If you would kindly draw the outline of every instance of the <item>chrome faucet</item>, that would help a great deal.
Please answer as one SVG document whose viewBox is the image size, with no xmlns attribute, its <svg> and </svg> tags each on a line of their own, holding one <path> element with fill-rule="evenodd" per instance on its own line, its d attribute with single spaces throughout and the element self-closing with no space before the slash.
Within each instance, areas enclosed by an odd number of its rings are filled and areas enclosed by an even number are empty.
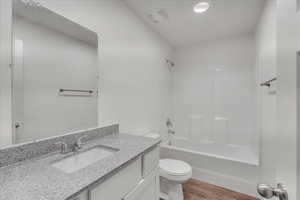
<svg viewBox="0 0 300 200">
<path fill-rule="evenodd" d="M 57 142 L 56 145 L 61 145 L 60 153 L 63 154 L 69 153 L 68 152 L 68 144 L 64 142 L 60 141 L 61 142 Z"/>
<path fill-rule="evenodd" d="M 84 136 L 79 137 L 77 141 L 74 145 L 73 151 L 75 152 L 82 148 L 83 143 L 82 140 L 87 137 L 89 136 L 86 135 Z"/>
<path fill-rule="evenodd" d="M 173 129 L 173 124 L 170 118 L 168 118 L 166 124 L 166 125 L 168 129 L 168 134 L 171 135 L 169 134 L 174 135 L 175 135 L 175 131 Z"/>
</svg>

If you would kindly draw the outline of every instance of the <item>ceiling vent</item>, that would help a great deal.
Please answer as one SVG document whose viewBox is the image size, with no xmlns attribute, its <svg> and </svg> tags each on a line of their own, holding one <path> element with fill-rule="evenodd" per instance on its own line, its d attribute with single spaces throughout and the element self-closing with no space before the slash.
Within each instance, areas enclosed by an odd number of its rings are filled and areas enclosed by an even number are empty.
<svg viewBox="0 0 300 200">
<path fill-rule="evenodd" d="M 169 16 L 165 9 L 161 9 L 157 11 L 152 14 L 149 14 L 148 17 L 151 22 L 156 24 L 169 19 Z"/>
</svg>

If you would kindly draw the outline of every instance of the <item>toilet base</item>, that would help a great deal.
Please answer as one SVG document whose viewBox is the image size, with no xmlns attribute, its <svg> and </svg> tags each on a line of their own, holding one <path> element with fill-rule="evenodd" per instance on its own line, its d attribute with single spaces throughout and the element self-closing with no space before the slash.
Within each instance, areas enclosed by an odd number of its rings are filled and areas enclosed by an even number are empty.
<svg viewBox="0 0 300 200">
<path fill-rule="evenodd" d="M 184 200 L 183 190 L 182 185 L 180 182 L 171 181 L 166 179 L 162 177 L 160 177 L 160 183 L 161 193 L 166 194 L 164 195 L 168 197 L 168 200 Z"/>
</svg>

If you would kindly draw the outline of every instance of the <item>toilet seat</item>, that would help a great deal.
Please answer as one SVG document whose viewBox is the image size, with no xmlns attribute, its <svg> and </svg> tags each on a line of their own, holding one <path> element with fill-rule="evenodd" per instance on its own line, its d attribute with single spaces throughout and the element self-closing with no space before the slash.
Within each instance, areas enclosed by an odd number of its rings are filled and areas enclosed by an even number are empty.
<svg viewBox="0 0 300 200">
<path fill-rule="evenodd" d="M 170 180 L 175 181 L 184 182 L 191 178 L 192 174 L 192 169 L 190 165 L 184 162 L 179 160 L 167 159 L 162 159 L 164 160 L 160 160 L 159 165 L 160 171 L 160 175 L 165 178 Z"/>
</svg>

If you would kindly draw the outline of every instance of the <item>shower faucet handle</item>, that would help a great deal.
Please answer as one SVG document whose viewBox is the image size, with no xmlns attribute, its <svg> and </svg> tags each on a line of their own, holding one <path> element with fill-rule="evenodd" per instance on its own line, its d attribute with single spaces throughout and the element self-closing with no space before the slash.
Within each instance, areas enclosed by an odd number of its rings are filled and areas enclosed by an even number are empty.
<svg viewBox="0 0 300 200">
<path fill-rule="evenodd" d="M 260 184 L 257 186 L 257 190 L 259 194 L 263 197 L 267 199 L 271 199 L 273 197 L 278 197 L 279 199 L 280 200 L 288 200 L 288 194 L 287 190 L 284 185 L 285 184 L 279 183 L 277 186 L 277 188 L 275 188 L 267 184 Z"/>
<path fill-rule="evenodd" d="M 175 135 L 175 131 L 174 130 L 168 129 L 168 133 L 174 135 Z"/>
<path fill-rule="evenodd" d="M 173 124 L 170 118 L 168 118 L 166 122 L 166 125 L 169 129 L 173 127 Z"/>
</svg>

